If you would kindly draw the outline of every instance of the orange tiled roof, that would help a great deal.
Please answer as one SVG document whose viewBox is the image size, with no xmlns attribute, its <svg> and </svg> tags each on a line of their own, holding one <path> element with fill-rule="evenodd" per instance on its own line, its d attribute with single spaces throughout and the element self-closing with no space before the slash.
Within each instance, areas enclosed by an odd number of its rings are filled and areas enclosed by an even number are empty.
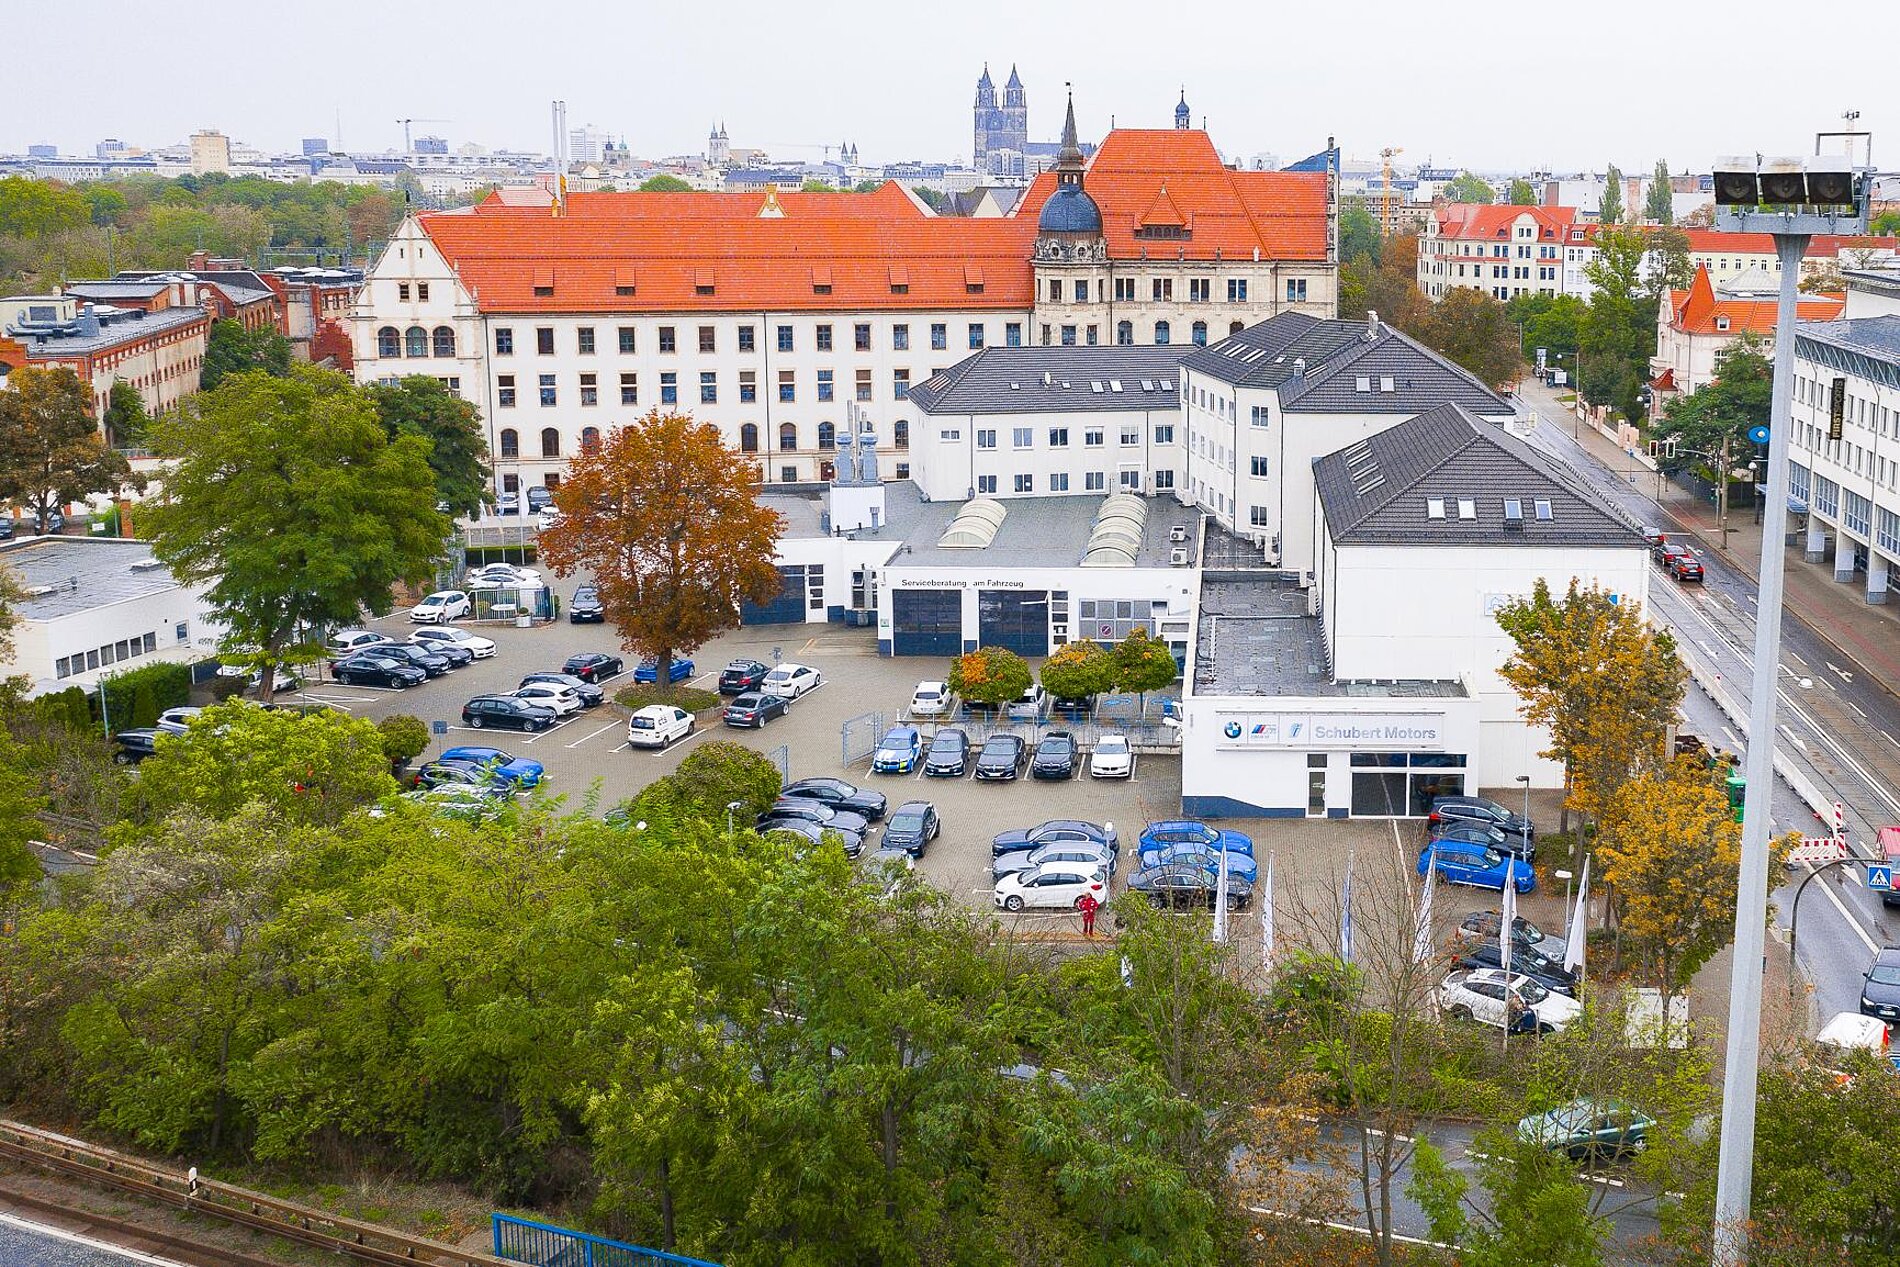
<svg viewBox="0 0 1900 1267">
<path fill-rule="evenodd" d="M 1774 237 L 1765 233 L 1738 233 L 1702 228 L 1686 229 L 1691 252 L 1701 254 L 1754 254 L 1775 256 Z M 1842 250 L 1893 250 L 1900 245 L 1900 238 L 1888 237 L 1819 235 L 1811 238 L 1804 258 L 1836 258 Z"/>
<path fill-rule="evenodd" d="M 1538 241 L 1553 244 L 1569 240 L 1569 232 L 1575 221 L 1576 209 L 1563 206 L 1474 204 L 1447 204 L 1435 210 L 1439 234 L 1444 237 L 1468 240 L 1499 241 L 1508 239 L 1519 216 L 1529 214 L 1538 226 Z"/>
<path fill-rule="evenodd" d="M 1739 299 L 1717 297 L 1705 266 L 1698 266 L 1690 288 L 1686 290 L 1671 290 L 1669 300 L 1673 317 L 1671 327 L 1685 334 L 1739 334 L 1748 332 L 1770 334 L 1775 330 L 1777 302 L 1773 300 Z M 1801 321 L 1828 321 L 1838 319 L 1845 308 L 1845 295 L 1835 294 L 1797 299 L 1797 319 Z M 1720 318 L 1727 318 L 1726 328 L 1717 325 Z"/>
<path fill-rule="evenodd" d="M 1242 172 L 1226 168 L 1206 131 L 1117 129 L 1106 137 L 1087 166 L 1083 186 L 1100 209 L 1109 258 L 1247 259 L 1257 249 L 1263 259 L 1324 261 L 1327 255 L 1326 173 Z M 1055 173 L 1044 172 L 1036 178 L 1010 218 L 1033 223 L 1056 186 Z M 1189 232 L 1186 238 L 1138 239 L 1136 229 L 1143 224 L 1183 224 Z M 1146 218 L 1162 206 L 1162 188 L 1178 222 Z"/>
<path fill-rule="evenodd" d="M 872 193 L 578 193 L 570 196 L 564 214 L 489 200 L 468 211 L 422 215 L 420 225 L 488 312 L 601 312 L 859 309 L 1027 308 L 1032 305 L 1034 219 L 933 217 L 893 182 Z M 777 214 L 760 215 L 775 198 Z"/>
</svg>

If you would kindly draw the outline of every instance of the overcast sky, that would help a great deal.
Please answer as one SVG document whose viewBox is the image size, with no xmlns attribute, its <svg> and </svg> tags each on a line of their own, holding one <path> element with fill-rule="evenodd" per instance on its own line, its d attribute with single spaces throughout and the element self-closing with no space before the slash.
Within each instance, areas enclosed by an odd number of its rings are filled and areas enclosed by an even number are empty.
<svg viewBox="0 0 1900 1267">
<path fill-rule="evenodd" d="M 1817 44 L 1813 24 L 1787 46 L 1786 90 L 1772 83 L 1776 19 L 1788 10 L 1752 0 L 1717 6 L 1668 0 L 1609 0 L 1568 10 L 1476 0 L 1442 9 L 1384 0 L 1321 4 L 1268 0 L 1204 0 L 1191 4 L 908 3 L 902 0 L 669 4 L 588 0 L 286 3 L 282 0 L 68 0 L 33 7 L 33 21 L 13 24 L 0 59 L 8 106 L 0 112 L 0 153 L 43 142 L 86 156 L 103 136 L 143 146 L 177 143 L 204 126 L 270 151 L 295 149 L 301 136 L 337 137 L 353 152 L 401 149 L 401 116 L 434 117 L 414 131 L 494 147 L 549 149 L 549 101 L 566 99 L 570 126 L 591 123 L 625 137 L 636 157 L 702 152 L 710 123 L 723 118 L 732 141 L 790 160 L 818 159 L 826 142 L 855 141 L 866 164 L 905 158 L 969 161 L 973 84 L 986 59 L 999 89 L 1015 61 L 1028 90 L 1031 138 L 1052 140 L 1060 130 L 1063 82 L 1074 81 L 1080 131 L 1097 138 L 1111 125 L 1167 127 L 1180 88 L 1224 155 L 1304 157 L 1336 134 L 1348 157 L 1374 158 L 1382 146 L 1404 147 L 1400 162 L 1499 170 L 1645 169 L 1664 156 L 1675 170 L 1705 170 L 1717 154 L 1811 152 L 1814 131 L 1840 129 L 1842 111 L 1857 108 L 1889 165 L 1900 141 L 1900 107 L 1889 83 L 1891 38 L 1876 38 L 1874 8 L 1848 14 Z"/>
</svg>

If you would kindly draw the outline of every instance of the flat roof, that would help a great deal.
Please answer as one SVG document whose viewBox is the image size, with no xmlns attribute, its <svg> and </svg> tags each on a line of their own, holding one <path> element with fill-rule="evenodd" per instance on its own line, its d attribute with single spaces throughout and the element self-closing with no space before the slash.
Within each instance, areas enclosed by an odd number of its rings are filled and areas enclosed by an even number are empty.
<svg viewBox="0 0 1900 1267">
<path fill-rule="evenodd" d="M 156 596 L 177 588 L 179 583 L 165 566 L 135 566 L 154 562 L 150 543 L 130 539 L 53 536 L 33 538 L 0 546 L 0 563 L 17 571 L 30 595 L 17 609 L 26 619 L 46 621 L 81 613 L 118 602 Z"/>
<path fill-rule="evenodd" d="M 967 566 L 993 570 L 1000 567 L 1080 567 L 1107 496 L 992 497 L 1007 511 L 988 546 L 980 548 L 942 548 L 937 542 L 967 503 L 962 501 L 920 503 L 909 531 L 902 539 L 903 551 L 889 566 Z M 1130 567 L 1170 567 L 1173 550 L 1186 548 L 1191 563 L 1201 511 L 1184 508 L 1170 497 L 1141 498 L 1146 510 L 1140 540 Z M 1171 541 L 1174 526 L 1185 526 L 1185 543 Z"/>
<path fill-rule="evenodd" d="M 139 309 L 130 310 L 134 315 L 104 324 L 96 335 L 69 335 L 49 338 L 22 336 L 18 339 L 26 349 L 29 359 L 43 358 L 54 359 L 77 355 L 86 355 L 150 338 L 166 331 L 211 320 L 205 310 L 195 307 L 178 307 L 149 312 Z"/>
<path fill-rule="evenodd" d="M 1462 682 L 1455 680 L 1402 680 L 1334 681 L 1328 666 L 1322 621 L 1307 613 L 1308 594 L 1290 576 L 1263 571 L 1255 573 L 1206 572 L 1202 576 L 1192 686 L 1194 696 L 1455 699 L 1467 696 Z"/>
</svg>

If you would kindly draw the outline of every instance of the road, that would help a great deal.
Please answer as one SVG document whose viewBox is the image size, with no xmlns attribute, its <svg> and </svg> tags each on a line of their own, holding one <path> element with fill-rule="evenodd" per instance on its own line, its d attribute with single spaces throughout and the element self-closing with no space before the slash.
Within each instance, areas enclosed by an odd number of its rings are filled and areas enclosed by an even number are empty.
<svg viewBox="0 0 1900 1267">
<path fill-rule="evenodd" d="M 1900 703 L 1874 676 L 1800 620 L 1783 616 L 1777 742 L 1779 756 L 1825 800 L 1843 804 L 1848 834 L 1857 851 L 1870 857 L 1877 827 L 1900 822 Z M 1700 689 L 1692 688 L 1684 709 L 1687 728 L 1734 751 L 1745 751 L 1757 595 L 1755 583 L 1712 551 L 1697 550 L 1707 575 L 1703 586 L 1678 586 L 1658 569 L 1650 588 L 1650 611 L 1672 630 Z M 1836 1012 L 1857 1010 L 1861 972 L 1879 946 L 1900 941 L 1900 916 L 1864 887 L 1860 868 L 1841 866 L 1813 881 L 1802 900 L 1797 953 L 1805 977 L 1814 984 L 1815 1013 L 1822 1020 Z M 1550 391 L 1534 381 L 1523 384 L 1521 395 L 1539 419 L 1529 442 L 1573 469 L 1608 501 L 1636 521 L 1674 531 L 1678 527 L 1655 498 L 1658 477 L 1639 465 L 1613 470 L 1575 439 L 1573 414 Z M 1774 828 L 1824 836 L 1829 830 L 1785 779 L 1777 779 L 1772 804 Z M 1788 927 L 1795 885 L 1808 871 L 1799 866 L 1774 894 L 1777 927 Z M 1734 719 L 1717 706 L 1717 697 L 1727 697 Z"/>
</svg>

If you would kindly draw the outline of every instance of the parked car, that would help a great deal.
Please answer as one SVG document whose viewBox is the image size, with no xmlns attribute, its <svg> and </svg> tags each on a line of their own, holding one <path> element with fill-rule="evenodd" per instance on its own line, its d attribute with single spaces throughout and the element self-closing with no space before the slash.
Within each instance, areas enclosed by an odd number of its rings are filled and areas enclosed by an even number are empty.
<svg viewBox="0 0 1900 1267">
<path fill-rule="evenodd" d="M 1164 845 L 1186 845 L 1200 848 L 1216 855 L 1224 849 L 1231 855 L 1254 856 L 1254 846 L 1251 838 L 1242 833 L 1219 829 L 1197 820 L 1164 820 L 1148 824 L 1141 833 L 1139 847 L 1144 850 Z"/>
<path fill-rule="evenodd" d="M 941 820 L 933 804 L 922 799 L 901 803 L 889 816 L 884 828 L 883 841 L 879 852 L 900 851 L 912 858 L 919 858 L 923 856 L 929 843 L 940 834 Z"/>
<path fill-rule="evenodd" d="M 1142 868 L 1130 876 L 1127 883 L 1128 891 L 1147 895 L 1152 903 L 1159 907 L 1205 906 L 1212 909 L 1219 895 L 1219 878 L 1196 865 L 1174 863 Z M 1251 903 L 1252 881 L 1229 873 L 1227 901 L 1229 910 L 1245 910 Z"/>
<path fill-rule="evenodd" d="M 782 790 L 780 797 L 818 800 L 835 808 L 858 813 L 871 821 L 877 821 L 885 816 L 887 800 L 883 794 L 874 790 L 862 790 L 843 780 L 826 777 L 816 777 L 796 781 Z"/>
<path fill-rule="evenodd" d="M 1560 993 L 1574 995 L 1576 986 L 1574 974 L 1563 967 L 1562 963 L 1531 947 L 1518 945 L 1513 942 L 1510 971 L 1529 977 L 1545 988 Z M 1500 945 L 1496 939 L 1471 943 L 1456 961 L 1456 967 L 1503 969 Z"/>
<path fill-rule="evenodd" d="M 515 564 L 496 562 L 468 572 L 466 579 L 469 588 L 531 588 L 542 585 L 542 575 L 537 569 Z"/>
<path fill-rule="evenodd" d="M 1428 829 L 1429 839 L 1463 843 L 1522 858 L 1526 862 L 1534 861 L 1534 846 L 1532 838 L 1504 833 L 1498 829 L 1475 821 L 1456 821 L 1433 824 Z"/>
<path fill-rule="evenodd" d="M 510 515 L 519 514 L 521 507 L 520 497 L 517 492 L 505 491 L 498 494 L 496 501 L 496 510 L 499 515 Z"/>
<path fill-rule="evenodd" d="M 332 658 L 342 658 L 376 645 L 395 641 L 387 635 L 366 629 L 350 628 L 333 633 L 325 642 L 326 649 L 332 653 Z"/>
<path fill-rule="evenodd" d="M 1089 773 L 1091 777 L 1101 779 L 1129 779 L 1133 777 L 1136 759 L 1127 736 L 1119 732 L 1105 732 L 1098 737 L 1089 759 Z"/>
<path fill-rule="evenodd" d="M 909 773 L 914 770 L 921 757 L 922 747 L 920 736 L 916 726 L 900 725 L 890 729 L 879 742 L 872 756 L 871 769 L 874 773 Z"/>
<path fill-rule="evenodd" d="M 16 520 L 10 511 L 0 507 L 0 541 L 12 540 L 16 531 Z"/>
<path fill-rule="evenodd" d="M 1222 863 L 1222 853 L 1197 843 L 1148 843 L 1144 841 L 1136 853 L 1140 864 L 1143 868 L 1168 865 L 1190 865 L 1199 867 L 1211 876 L 1218 876 Z M 1240 877 L 1251 883 L 1258 878 L 1258 864 L 1250 854 L 1229 850 L 1225 855 L 1228 875 Z"/>
<path fill-rule="evenodd" d="M 924 758 L 924 772 L 927 777 L 941 777 L 961 778 L 967 771 L 970 755 L 970 742 L 966 732 L 956 728 L 945 728 L 938 731 L 933 737 Z"/>
<path fill-rule="evenodd" d="M 155 728 L 133 728 L 116 733 L 114 737 L 115 747 L 112 756 L 114 763 L 123 765 L 136 764 L 154 753 L 159 735 L 163 733 Z"/>
<path fill-rule="evenodd" d="M 446 626 L 436 626 L 418 630 L 409 637 L 408 642 L 435 650 L 451 645 L 457 646 L 464 650 L 474 659 L 484 659 L 495 655 L 496 644 L 492 641 L 460 629 Z"/>
<path fill-rule="evenodd" d="M 634 712 L 628 720 L 627 741 L 631 747 L 666 748 L 677 740 L 687 737 L 695 729 L 696 721 L 695 715 L 677 706 L 656 704 L 644 707 Z"/>
<path fill-rule="evenodd" d="M 550 708 L 561 718 L 582 710 L 583 704 L 579 695 L 567 687 L 554 683 L 536 681 L 528 683 L 516 689 L 512 694 L 519 698 Z"/>
<path fill-rule="evenodd" d="M 1440 881 L 1502 891 L 1505 883 L 1512 883 L 1519 894 L 1531 892 L 1535 886 L 1534 872 L 1528 864 L 1496 850 L 1451 840 L 1428 841 L 1419 854 L 1416 870 L 1421 877 L 1427 875 L 1434 853 L 1437 859 L 1436 873 Z"/>
<path fill-rule="evenodd" d="M 1657 1122 L 1645 1114 L 1621 1101 L 1582 1098 L 1543 1113 L 1526 1116 L 1517 1125 L 1518 1140 L 1566 1155 L 1571 1161 L 1588 1164 L 1623 1160 L 1643 1150 Z"/>
<path fill-rule="evenodd" d="M 332 665 L 332 675 L 337 682 L 344 685 L 373 685 L 393 689 L 400 689 L 422 684 L 428 676 L 423 669 L 402 659 L 376 654 L 373 650 L 349 656 Z"/>
<path fill-rule="evenodd" d="M 604 653 L 585 652 L 570 656 L 563 666 L 562 671 L 577 677 L 588 683 L 599 684 L 620 674 L 624 668 L 624 661 L 619 657 Z"/>
<path fill-rule="evenodd" d="M 399 646 L 442 658 L 451 669 L 465 667 L 474 661 L 474 653 L 468 646 L 452 640 L 446 641 L 441 640 L 418 642 L 413 639 L 395 644 L 379 644 L 380 653 L 386 653 L 394 647 Z"/>
<path fill-rule="evenodd" d="M 186 733 L 192 720 L 204 712 L 201 707 L 181 706 L 168 709 L 159 714 L 154 726 L 157 731 L 168 734 L 181 735 Z"/>
<path fill-rule="evenodd" d="M 1893 1025 L 1900 1025 L 1900 946 L 1888 945 L 1879 950 L 1865 973 L 1859 1006 L 1862 1014 L 1876 1017 Z"/>
<path fill-rule="evenodd" d="M 668 683 L 678 683 L 689 679 L 696 674 L 695 664 L 690 658 L 676 657 L 669 660 L 667 672 Z M 645 659 L 638 664 L 633 673 L 633 680 L 637 683 L 656 683 L 658 679 L 658 663 L 652 659 Z"/>
<path fill-rule="evenodd" d="M 552 671 L 539 671 L 523 676 L 519 686 L 526 687 L 532 684 L 546 684 L 564 687 L 574 693 L 579 699 L 583 708 L 593 708 L 604 701 L 604 691 L 598 686 L 572 674 Z"/>
<path fill-rule="evenodd" d="M 1667 534 L 1655 528 L 1645 528 L 1643 531 L 1653 560 L 1659 563 L 1665 562 L 1668 555 L 1686 548 L 1680 544 L 1671 541 Z"/>
<path fill-rule="evenodd" d="M 789 703 L 785 698 L 750 690 L 733 698 L 724 709 L 723 720 L 727 726 L 760 728 L 773 718 L 789 713 Z"/>
<path fill-rule="evenodd" d="M 1030 766 L 1031 778 L 1046 780 L 1067 780 L 1074 776 L 1078 752 L 1074 734 L 1065 730 L 1052 730 L 1045 733 L 1036 745 Z"/>
<path fill-rule="evenodd" d="M 537 787 L 546 777 L 543 763 L 525 758 L 517 758 L 502 750 L 490 747 L 469 745 L 453 747 L 440 754 L 439 760 L 463 760 L 480 762 L 491 769 L 498 779 L 527 788 Z"/>
<path fill-rule="evenodd" d="M 1046 821 L 1032 828 L 1008 830 L 994 836 L 992 842 L 992 857 L 1058 842 L 1087 842 L 1104 846 L 1112 855 L 1119 856 L 1119 837 L 1112 824 L 1097 824 L 1081 820 L 1058 819 Z"/>
<path fill-rule="evenodd" d="M 1490 969 L 1456 969 L 1445 978 L 1440 989 L 1440 1006 L 1453 1016 L 1503 1028 L 1508 1024 L 1512 1032 L 1560 1031 L 1582 1013 L 1582 1006 L 1572 998 L 1551 992 L 1524 975 Z"/>
<path fill-rule="evenodd" d="M 472 698 L 462 708 L 463 723 L 477 729 L 488 727 L 521 729 L 532 732 L 545 729 L 554 725 L 557 719 L 553 710 L 510 695 L 485 695 Z"/>
<path fill-rule="evenodd" d="M 1012 734 L 996 734 L 986 740 L 976 758 L 974 773 L 977 780 L 1015 780 L 1028 763 L 1028 749 L 1023 737 Z"/>
<path fill-rule="evenodd" d="M 600 600 L 597 587 L 590 584 L 585 584 L 576 588 L 568 606 L 570 623 L 604 623 L 604 608 Z"/>
<path fill-rule="evenodd" d="M 421 670 L 429 677 L 442 676 L 455 667 L 455 662 L 449 656 L 427 647 L 406 643 L 377 644 L 372 654 L 402 660 Z"/>
<path fill-rule="evenodd" d="M 1112 876 L 1116 866 L 1116 857 L 1102 845 L 1086 842 L 1058 842 L 1039 846 L 1031 850 L 1010 852 L 993 857 L 991 868 L 993 879 L 1007 874 L 1029 870 L 1046 863 L 1066 863 L 1095 868 L 1106 876 Z"/>
<path fill-rule="evenodd" d="M 771 668 L 756 660 L 739 659 L 729 662 L 721 672 L 718 682 L 718 693 L 725 695 L 736 695 L 760 691 Z"/>
<path fill-rule="evenodd" d="M 952 698 L 948 685 L 941 681 L 920 681 L 914 690 L 909 705 L 909 712 L 912 717 L 944 717 L 949 712 Z"/>
<path fill-rule="evenodd" d="M 1493 827 L 1506 834 L 1524 837 L 1527 841 L 1535 839 L 1535 829 L 1530 820 L 1495 801 L 1482 797 L 1461 795 L 1434 797 L 1427 819 L 1428 826 L 1435 827 L 1442 823 L 1470 821 Z"/>
<path fill-rule="evenodd" d="M 796 698 L 822 685 L 822 674 L 808 666 L 792 663 L 783 663 L 772 669 L 762 683 L 762 689 L 767 693 Z"/>
<path fill-rule="evenodd" d="M 67 521 L 62 511 L 58 509 L 47 511 L 37 512 L 35 518 L 38 535 L 52 535 L 62 533 L 65 529 Z"/>
<path fill-rule="evenodd" d="M 550 505 L 542 507 L 536 515 L 536 531 L 545 531 L 555 526 L 561 518 L 561 513 L 557 507 Z"/>
<path fill-rule="evenodd" d="M 532 513 L 537 513 L 543 510 L 552 502 L 554 491 L 544 485 L 531 485 L 525 491 L 527 509 Z"/>
<path fill-rule="evenodd" d="M 1021 696 L 1007 705 L 1006 716 L 1013 720 L 1039 720 L 1046 698 L 1046 692 L 1039 683 L 1034 683 Z"/>
<path fill-rule="evenodd" d="M 1670 576 L 1679 583 L 1702 583 L 1705 579 L 1703 564 L 1692 554 L 1686 552 L 1670 556 L 1667 566 Z"/>
<path fill-rule="evenodd" d="M 1071 864 L 1052 864 L 1048 866 L 1007 875 L 996 881 L 992 897 L 996 905 L 1010 912 L 1018 912 L 1026 908 L 1075 908 L 1084 895 L 1091 895 L 1099 902 L 1105 902 L 1108 896 L 1107 882 L 1100 871 Z"/>
<path fill-rule="evenodd" d="M 793 819 L 814 822 L 852 833 L 861 838 L 869 836 L 873 830 L 867 817 L 854 811 L 834 807 L 821 802 L 801 798 L 781 797 L 760 817 L 761 822 L 767 819 Z"/>
<path fill-rule="evenodd" d="M 262 671 L 244 664 L 220 664 L 215 675 L 224 678 L 243 678 L 249 690 L 256 692 L 262 685 Z M 298 669 L 292 666 L 280 664 L 276 669 L 273 681 L 273 692 L 300 690 L 304 686 L 304 681 Z M 379 644 L 373 645 L 380 649 L 391 644 Z"/>
<path fill-rule="evenodd" d="M 1547 933 L 1521 915 L 1513 920 L 1513 945 L 1528 946 L 1537 949 L 1547 957 L 1561 959 L 1565 946 L 1564 937 Z M 1502 916 L 1499 911 L 1492 910 L 1467 913 L 1454 932 L 1454 937 L 1461 941 L 1498 940 Z"/>
<path fill-rule="evenodd" d="M 847 830 L 815 822 L 798 819 L 778 818 L 760 822 L 756 830 L 762 835 L 777 832 L 795 835 L 814 845 L 833 839 L 839 843 L 848 857 L 855 858 L 861 855 L 863 848 L 863 838 Z"/>
<path fill-rule="evenodd" d="M 489 821 L 499 816 L 512 797 L 503 789 L 460 786 L 442 786 L 433 788 L 418 788 L 402 794 L 402 799 L 442 816 L 472 822 Z"/>
<path fill-rule="evenodd" d="M 408 619 L 416 623 L 440 623 L 469 617 L 472 611 L 472 605 L 466 592 L 459 590 L 446 590 L 430 594 L 409 610 Z"/>
<path fill-rule="evenodd" d="M 421 766 L 412 777 L 411 782 L 413 787 L 430 788 L 446 786 L 459 786 L 492 789 L 502 786 L 504 782 L 489 763 L 466 759 L 438 758 Z M 509 784 L 509 790 L 513 791 L 513 784 Z"/>
<path fill-rule="evenodd" d="M 1666 572 L 1673 572 L 1675 559 L 1691 555 L 1686 546 L 1678 545 L 1669 545 L 1656 559 Z"/>
</svg>

